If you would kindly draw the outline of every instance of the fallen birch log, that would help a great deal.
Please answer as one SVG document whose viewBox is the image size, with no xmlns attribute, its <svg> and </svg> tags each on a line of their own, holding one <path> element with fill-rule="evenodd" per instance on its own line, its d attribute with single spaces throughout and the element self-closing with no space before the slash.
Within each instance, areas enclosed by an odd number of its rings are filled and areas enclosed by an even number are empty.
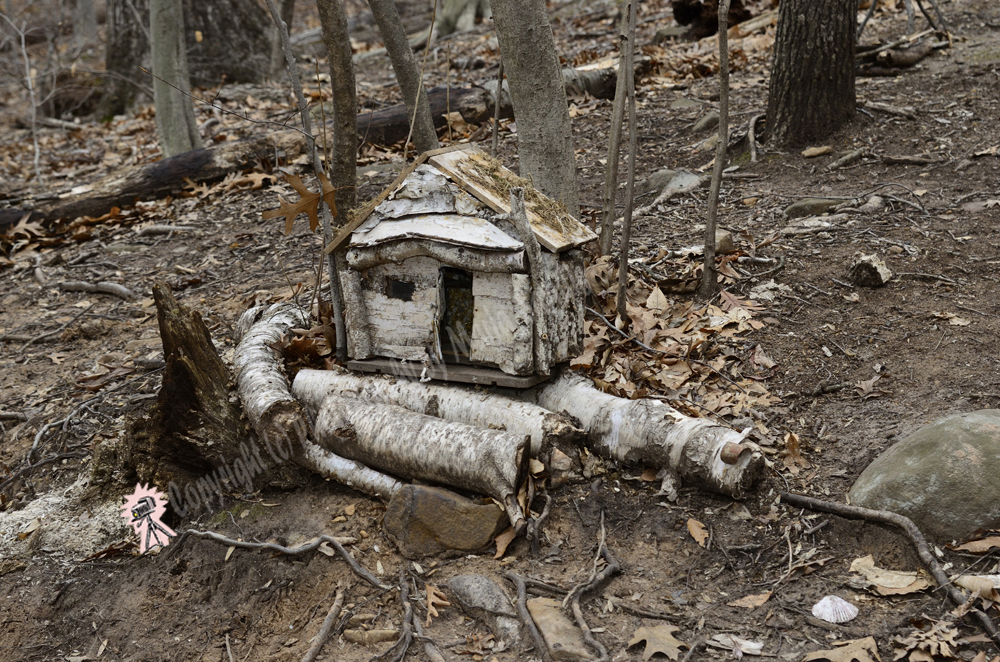
<svg viewBox="0 0 1000 662">
<path fill-rule="evenodd" d="M 233 365 L 237 377 L 238 391 L 246 414 L 273 459 L 288 460 L 363 492 L 387 501 L 401 485 L 399 481 L 357 462 L 329 452 L 311 441 L 308 422 L 302 407 L 292 395 L 282 369 L 282 357 L 272 348 L 291 328 L 308 326 L 308 316 L 294 304 L 284 303 L 267 307 L 259 306 L 246 311 L 237 322 L 236 332 L 239 343 L 234 354 Z"/>
<path fill-rule="evenodd" d="M 518 534 L 526 527 L 526 521 L 517 500 L 517 492 L 528 471 L 528 436 L 448 421 L 417 413 L 401 407 L 330 395 L 323 400 L 314 425 L 317 442 L 328 451 L 399 476 L 435 482 L 491 496 L 503 504 L 513 527 Z"/>
<path fill-rule="evenodd" d="M 597 389 L 591 380 L 578 374 L 567 371 L 555 380 L 526 393 L 526 397 L 548 410 L 567 414 L 578 419 L 584 428 L 588 447 L 603 457 L 626 463 L 645 463 L 668 470 L 668 481 L 673 473 L 686 483 L 736 498 L 744 496 L 760 479 L 764 466 L 763 454 L 744 443 L 740 433 L 706 420 L 688 417 L 659 401 L 651 399 L 628 400 L 609 395 Z"/>
<path fill-rule="evenodd" d="M 375 403 L 400 406 L 411 411 L 451 421 L 484 428 L 495 427 L 520 436 L 529 436 L 531 456 L 536 457 L 548 447 L 570 444 L 582 437 L 583 431 L 577 427 L 569 417 L 549 411 L 531 403 L 505 396 L 457 386 L 422 383 L 384 376 L 363 376 L 338 368 L 330 370 L 300 370 L 292 385 L 292 392 L 311 414 L 317 413 L 326 397 L 332 395 L 348 398 L 356 398 Z"/>
</svg>

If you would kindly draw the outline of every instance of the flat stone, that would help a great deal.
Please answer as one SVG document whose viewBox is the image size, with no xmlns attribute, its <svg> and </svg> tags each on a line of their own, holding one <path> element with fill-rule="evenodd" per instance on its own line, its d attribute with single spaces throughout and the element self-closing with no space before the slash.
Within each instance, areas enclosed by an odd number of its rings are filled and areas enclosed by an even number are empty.
<svg viewBox="0 0 1000 662">
<path fill-rule="evenodd" d="M 1000 499 L 996 498 L 1000 473 L 1000 410 L 989 409 L 948 416 L 922 428 L 894 445 L 873 461 L 858 478 L 849 493 L 851 504 L 874 509 L 887 510 L 910 517 L 926 536 L 941 542 L 964 539 L 979 528 L 992 529 L 1000 528 Z"/>
<path fill-rule="evenodd" d="M 642 195 L 653 191 L 660 192 L 678 173 L 678 171 L 666 168 L 655 171 L 645 178 L 637 181 L 635 185 L 637 195 Z"/>
<path fill-rule="evenodd" d="M 783 235 L 800 235 L 813 233 L 830 228 L 833 225 L 828 221 L 818 217 L 801 219 L 791 223 L 779 232 Z"/>
<path fill-rule="evenodd" d="M 494 580 L 482 574 L 456 575 L 448 580 L 448 587 L 455 596 L 458 607 L 469 616 L 484 622 L 497 639 L 505 641 L 509 646 L 516 646 L 521 640 L 521 622 L 508 596 Z"/>
<path fill-rule="evenodd" d="M 414 559 L 449 551 L 470 552 L 481 550 L 491 544 L 495 536 L 509 524 L 506 513 L 493 503 L 483 504 L 477 503 L 443 488 L 419 485 L 405 485 L 394 494 L 389 503 L 383 521 L 384 530 L 405 558 Z"/>
<path fill-rule="evenodd" d="M 713 110 L 701 118 L 695 125 L 693 129 L 694 133 L 699 133 L 713 129 L 717 127 L 719 123 L 719 116 L 718 112 Z"/>
<path fill-rule="evenodd" d="M 842 203 L 846 201 L 842 200 L 822 198 L 807 197 L 797 201 L 784 210 L 786 217 L 790 219 L 823 214 Z"/>
<path fill-rule="evenodd" d="M 583 639 L 582 630 L 561 611 L 561 601 L 545 598 L 533 598 L 526 601 L 529 613 L 541 633 L 552 659 L 558 662 L 576 662 L 594 660 Z"/>
<path fill-rule="evenodd" d="M 874 254 L 864 254 L 858 253 L 853 256 L 848 266 L 847 275 L 848 280 L 854 284 L 863 287 L 882 287 L 892 279 L 892 272 L 880 257 Z"/>
<path fill-rule="evenodd" d="M 703 104 L 702 102 L 687 98 L 682 97 L 673 101 L 669 104 L 669 108 L 675 110 L 682 110 L 694 108 L 700 108 Z"/>
</svg>

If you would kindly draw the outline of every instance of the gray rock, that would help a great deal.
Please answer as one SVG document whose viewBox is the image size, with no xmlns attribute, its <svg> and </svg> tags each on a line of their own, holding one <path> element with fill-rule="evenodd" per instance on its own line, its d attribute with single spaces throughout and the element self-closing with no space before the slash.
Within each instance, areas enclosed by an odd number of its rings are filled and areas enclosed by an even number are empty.
<svg viewBox="0 0 1000 662">
<path fill-rule="evenodd" d="M 533 620 L 541 633 L 552 659 L 556 662 L 577 662 L 593 660 L 593 658 L 583 639 L 582 630 L 561 611 L 561 602 L 547 598 L 534 598 L 527 600 L 527 608 Z"/>
<path fill-rule="evenodd" d="M 784 210 L 785 215 L 790 219 L 823 214 L 844 202 L 844 200 L 808 197 L 810 198 L 804 198 L 792 204 Z"/>
<path fill-rule="evenodd" d="M 493 503 L 477 503 L 442 488 L 418 485 L 405 485 L 394 494 L 387 507 L 383 522 L 383 528 L 405 558 L 414 559 L 449 551 L 469 552 L 480 550 L 491 544 L 495 536 L 509 524 L 505 512 Z"/>
<path fill-rule="evenodd" d="M 635 186 L 637 195 L 643 195 L 652 191 L 659 192 L 679 173 L 675 170 L 664 168 L 654 172 L 647 177 L 636 182 Z"/>
<path fill-rule="evenodd" d="M 857 253 L 852 258 L 847 271 L 848 280 L 857 286 L 874 288 L 883 286 L 891 280 L 892 272 L 880 257 L 874 254 L 866 254 Z"/>
<path fill-rule="evenodd" d="M 687 31 L 687 27 L 678 25 L 659 29 L 654 35 L 653 40 L 652 40 L 654 44 L 659 45 L 668 40 L 674 38 L 678 38 L 684 35 Z"/>
<path fill-rule="evenodd" d="M 716 128 L 719 123 L 719 116 L 718 112 L 713 110 L 701 118 L 695 125 L 693 129 L 694 133 L 701 133 Z"/>
<path fill-rule="evenodd" d="M 992 529 L 1000 527 L 1000 501 L 997 497 L 1000 475 L 1000 410 L 992 409 L 949 416 L 922 428 L 893 446 L 873 461 L 859 477 L 849 492 L 851 503 L 867 508 L 889 510 L 906 516 L 913 520 L 925 535 L 940 541 L 962 539 L 980 528 Z"/>
<path fill-rule="evenodd" d="M 498 640 L 503 640 L 513 647 L 520 643 L 521 635 L 521 622 L 508 596 L 496 582 L 483 575 L 471 574 L 452 577 L 447 584 L 457 601 L 457 606 L 470 617 L 483 621 Z"/>
</svg>

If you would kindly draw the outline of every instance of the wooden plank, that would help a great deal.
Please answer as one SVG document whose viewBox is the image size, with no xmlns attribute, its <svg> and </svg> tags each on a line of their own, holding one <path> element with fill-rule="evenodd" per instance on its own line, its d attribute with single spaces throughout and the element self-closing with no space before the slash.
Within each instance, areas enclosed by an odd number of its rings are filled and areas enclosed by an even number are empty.
<svg viewBox="0 0 1000 662">
<path fill-rule="evenodd" d="M 461 187 L 498 213 L 510 213 L 510 202 L 486 180 L 482 174 L 475 169 L 472 159 L 486 157 L 485 153 L 474 145 L 467 145 L 467 149 L 431 156 L 427 161 L 446 174 Z M 595 240 L 596 236 L 590 229 L 568 214 L 563 214 L 556 218 L 544 218 L 534 211 L 534 205 L 526 201 L 526 205 L 529 222 L 540 244 L 550 251 L 558 253 Z M 512 172 L 501 166 L 500 171 L 501 176 L 515 176 Z"/>
<path fill-rule="evenodd" d="M 465 148 L 469 145 L 453 145 L 435 150 L 431 150 L 420 155 L 400 173 L 390 186 L 385 189 L 375 198 L 364 205 L 359 211 L 355 219 L 342 227 L 332 242 L 326 246 L 325 253 L 330 254 L 346 241 L 356 228 L 362 224 L 380 203 L 384 201 L 418 166 L 434 156 Z"/>
<path fill-rule="evenodd" d="M 418 363 L 405 363 L 389 359 L 373 359 L 362 361 L 348 361 L 347 368 L 351 370 L 392 375 L 399 378 L 419 379 L 423 376 L 434 380 L 523 389 L 533 387 L 549 378 L 539 375 L 518 376 L 510 375 L 498 370 L 480 367 L 454 364 L 436 364 L 426 365 Z"/>
</svg>

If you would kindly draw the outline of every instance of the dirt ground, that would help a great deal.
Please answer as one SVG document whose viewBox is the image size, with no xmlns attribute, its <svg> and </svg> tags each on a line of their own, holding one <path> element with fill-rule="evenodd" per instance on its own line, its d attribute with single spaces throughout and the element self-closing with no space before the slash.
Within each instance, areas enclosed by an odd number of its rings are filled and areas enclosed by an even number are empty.
<svg viewBox="0 0 1000 662">
<path fill-rule="evenodd" d="M 583 607 L 596 637 L 616 661 L 641 659 L 643 645 L 630 645 L 637 628 L 671 623 L 688 646 L 724 633 L 762 644 L 763 656 L 794 662 L 837 641 L 873 636 L 883 657 L 893 655 L 893 639 L 913 633 L 916 618 L 953 620 L 946 597 L 934 591 L 885 598 L 850 586 L 852 560 L 871 554 L 884 569 L 919 570 L 922 566 L 907 538 L 887 527 L 777 505 L 778 493 L 788 490 L 841 502 L 858 473 L 896 440 L 945 415 L 999 406 L 1000 381 L 994 341 L 1000 331 L 995 227 L 1000 219 L 1000 125 L 1000 7 L 989 0 L 939 1 L 953 33 L 953 43 L 898 78 L 859 78 L 859 98 L 915 109 L 914 119 L 868 110 L 826 142 L 834 154 L 811 159 L 764 148 L 758 163 L 736 154 L 739 178 L 723 183 L 720 221 L 746 253 L 788 224 L 781 211 L 800 197 L 857 197 L 888 184 L 889 209 L 804 235 L 779 235 L 756 255 L 783 260 L 781 270 L 753 264 L 727 289 L 740 297 L 769 279 L 790 287 L 757 314 L 768 323 L 735 342 L 743 358 L 759 344 L 776 363 L 765 385 L 781 401 L 740 415 L 768 429 L 760 438 L 776 467 L 744 503 L 686 488 L 674 504 L 656 495 L 658 484 L 641 480 L 642 467 L 598 466 L 586 481 L 555 491 L 538 558 L 518 539 L 498 561 L 490 549 L 475 555 L 404 562 L 380 528 L 383 504 L 319 477 L 303 490 L 230 496 L 216 512 L 194 519 L 167 518 L 173 528 L 206 528 L 231 537 L 294 544 L 324 533 L 357 538 L 349 549 L 358 562 L 394 582 L 405 562 L 418 598 L 456 574 L 514 572 L 568 588 L 590 577 L 604 516 L 607 545 L 623 570 Z M 0 483 L 19 469 L 43 426 L 63 429 L 38 448 L 44 464 L 0 493 L 0 660 L 299 660 L 340 587 L 345 589 L 347 607 L 367 629 L 399 627 L 399 591 L 379 591 L 359 580 L 340 559 L 316 553 L 294 558 L 237 550 L 199 539 L 147 556 L 98 552 L 130 537 L 111 497 L 86 486 L 95 447 L 121 438 L 129 418 L 143 415 L 157 391 L 162 357 L 150 288 L 156 278 L 172 283 L 181 302 L 201 312 L 224 359 L 232 356 L 232 325 L 250 303 L 287 298 L 293 285 L 307 298 L 315 278 L 318 240 L 300 223 L 289 237 L 259 214 L 275 205 L 275 187 L 141 204 L 116 218 L 86 226 L 86 236 L 14 250 L 0 266 L 0 333 L 36 334 L 38 340 L 0 343 Z M 640 81 L 638 171 L 704 167 L 712 158 L 691 128 L 719 99 L 715 77 L 682 79 L 654 74 Z M 45 181 L 30 178 L 32 150 L 19 92 L 8 91 L 1 107 L 5 147 L 0 200 L 12 200 L 89 177 L 70 150 L 91 148 L 61 129 L 43 128 Z M 564 60 L 577 64 L 613 53 L 617 9 L 600 1 L 553 6 L 553 24 Z M 700 190 L 672 200 L 636 224 L 632 257 L 699 243 L 708 191 Z M 574 125 L 584 218 L 599 215 L 611 103 L 576 99 Z M 484 625 L 447 606 L 425 631 L 450 660 L 512 661 L 539 657 L 496 646 Z M 442 85 L 449 59 L 481 55 L 488 68 L 449 74 L 451 84 L 467 85 L 496 76 L 495 43 L 486 27 L 445 41 L 428 56 L 427 79 Z M 732 76 L 733 128 L 743 127 L 767 105 L 767 57 L 751 54 Z M 362 100 L 373 106 L 397 101 L 386 57 L 377 54 L 358 64 Z M 878 253 L 897 276 L 880 290 L 846 285 L 845 266 L 857 251 Z M 403 162 L 398 151 L 363 148 L 362 200 L 388 185 Z M 814 619 L 810 607 L 829 593 L 845 598 L 861 609 L 858 618 L 839 626 Z M 334 637 L 319 658 L 360 662 L 387 650 L 392 643 L 365 646 Z M 133 289 L 136 300 L 57 289 L 61 280 L 115 281 Z M 673 23 L 668 2 L 641 6 L 639 44 Z M 997 555 L 973 556 L 941 549 L 950 571 L 1000 572 Z M 955 657 L 996 656 L 975 627 L 960 621 Z M 877 14 L 864 39 L 892 39 L 905 33 L 905 13 Z M 92 129 L 122 136 L 151 134 L 149 113 Z M 784 468 L 778 453 L 786 433 L 798 434 L 808 467 Z M 140 235 L 130 223 L 177 223 L 194 229 L 167 235 Z M 824 170 L 839 154 L 863 148 L 869 156 L 844 170 Z M 151 138 L 109 160 L 156 158 Z M 508 127 L 501 134 L 501 157 L 516 169 L 515 137 Z M 407 5 L 407 25 L 425 25 L 430 7 Z M 883 156 L 928 156 L 925 166 L 888 165 Z M 696 649 L 692 660 L 728 658 L 732 647 Z M 358 49 L 374 37 L 356 5 Z M 712 534 L 704 547 L 688 532 L 692 518 Z M 771 591 L 759 607 L 729 604 Z M 305 12 L 295 28 L 309 28 L 316 20 Z M 968 489 L 1000 491 L 1000 480 Z M 870 394 L 855 386 L 878 376 Z M 17 539 L 40 516 L 39 531 Z M 426 607 L 414 600 L 417 618 L 426 619 Z M 422 646 L 413 646 L 410 659 L 425 658 Z M 35 278 L 36 254 L 46 283 Z M 99 152 L 89 164 L 109 165 Z"/>
</svg>

